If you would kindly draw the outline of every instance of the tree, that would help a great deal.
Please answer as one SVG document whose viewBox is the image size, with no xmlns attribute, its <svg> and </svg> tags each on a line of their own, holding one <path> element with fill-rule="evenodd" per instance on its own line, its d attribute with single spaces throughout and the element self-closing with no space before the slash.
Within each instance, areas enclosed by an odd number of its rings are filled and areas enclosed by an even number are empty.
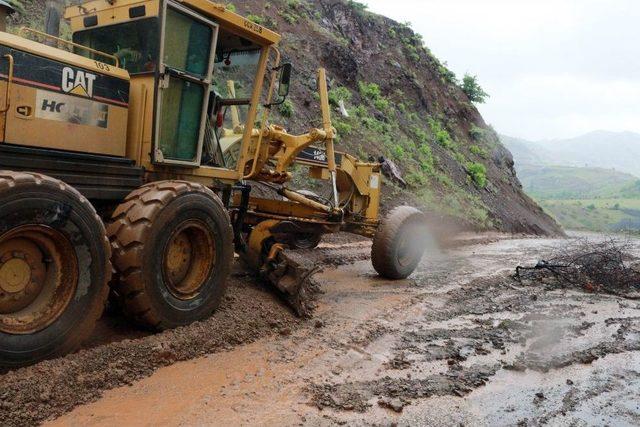
<svg viewBox="0 0 640 427">
<path fill-rule="evenodd" d="M 462 91 L 466 94 L 470 101 L 477 103 L 484 103 L 489 96 L 489 94 L 484 91 L 477 81 L 477 77 L 469 74 L 465 74 L 462 84 Z"/>
</svg>

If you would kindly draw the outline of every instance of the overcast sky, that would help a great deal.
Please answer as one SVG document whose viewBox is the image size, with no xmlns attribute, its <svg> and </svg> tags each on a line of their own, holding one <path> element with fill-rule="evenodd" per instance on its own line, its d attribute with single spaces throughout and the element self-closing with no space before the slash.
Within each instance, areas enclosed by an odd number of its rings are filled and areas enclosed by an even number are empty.
<svg viewBox="0 0 640 427">
<path fill-rule="evenodd" d="M 487 103 L 479 107 L 486 121 L 494 126 L 498 132 L 528 139 L 550 139 L 571 137 L 599 129 L 618 131 L 628 130 L 640 132 L 640 0 L 359 0 L 369 5 L 369 9 L 402 22 L 411 22 L 413 29 L 423 35 L 426 45 L 460 77 L 466 72 L 477 75 L 480 83 L 491 96 Z"/>
</svg>

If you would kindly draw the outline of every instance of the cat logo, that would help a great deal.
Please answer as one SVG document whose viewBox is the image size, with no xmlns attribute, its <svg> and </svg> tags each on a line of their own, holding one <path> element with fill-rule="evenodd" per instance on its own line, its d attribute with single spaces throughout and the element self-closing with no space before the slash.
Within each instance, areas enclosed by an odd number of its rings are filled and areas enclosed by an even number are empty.
<svg viewBox="0 0 640 427">
<path fill-rule="evenodd" d="M 62 90 L 67 93 L 91 98 L 93 95 L 94 82 L 96 78 L 96 75 L 80 70 L 75 70 L 69 67 L 64 67 L 62 71 Z"/>
</svg>

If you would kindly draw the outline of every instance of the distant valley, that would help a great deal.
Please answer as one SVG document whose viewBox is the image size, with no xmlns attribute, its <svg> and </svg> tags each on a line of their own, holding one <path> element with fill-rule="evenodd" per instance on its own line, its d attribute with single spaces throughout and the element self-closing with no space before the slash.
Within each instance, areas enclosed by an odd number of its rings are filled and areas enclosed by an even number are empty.
<svg viewBox="0 0 640 427">
<path fill-rule="evenodd" d="M 513 155 L 517 172 L 526 192 L 537 201 L 567 229 L 602 231 L 640 231 L 640 134 L 629 132 L 613 132 L 597 131 L 574 139 L 533 142 L 501 135 L 503 143 Z"/>
</svg>

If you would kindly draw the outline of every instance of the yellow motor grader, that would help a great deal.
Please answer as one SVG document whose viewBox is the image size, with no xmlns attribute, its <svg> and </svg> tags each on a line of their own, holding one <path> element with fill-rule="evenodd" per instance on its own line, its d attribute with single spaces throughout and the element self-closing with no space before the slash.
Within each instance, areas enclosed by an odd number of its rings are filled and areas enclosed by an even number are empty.
<svg viewBox="0 0 640 427">
<path fill-rule="evenodd" d="M 334 150 L 335 131 L 331 124 L 325 72 L 319 69 L 318 82 L 323 126 L 297 136 L 269 122 L 269 111 L 288 97 L 292 66 L 281 62 L 277 44 L 281 36 L 209 0 L 94 0 L 65 10 L 73 35 L 70 42 L 26 28 L 16 35 L 0 32 L 0 367 L 11 368 L 74 351 L 90 335 L 110 293 L 132 320 L 144 327 L 159 330 L 181 326 L 208 316 L 220 305 L 235 252 L 285 296 L 300 315 L 309 312 L 301 295 L 312 268 L 289 254 L 293 248 L 314 248 L 323 234 L 345 231 L 373 238 L 372 263 L 378 274 L 391 279 L 405 278 L 413 272 L 422 257 L 423 217 L 411 207 L 395 208 L 384 221 L 379 220 L 380 166 Z M 292 164 L 305 165 L 311 179 L 324 180 L 332 195 L 326 198 L 290 188 Z M 251 191 L 256 185 L 268 187 L 274 197 L 259 197 Z"/>
</svg>

